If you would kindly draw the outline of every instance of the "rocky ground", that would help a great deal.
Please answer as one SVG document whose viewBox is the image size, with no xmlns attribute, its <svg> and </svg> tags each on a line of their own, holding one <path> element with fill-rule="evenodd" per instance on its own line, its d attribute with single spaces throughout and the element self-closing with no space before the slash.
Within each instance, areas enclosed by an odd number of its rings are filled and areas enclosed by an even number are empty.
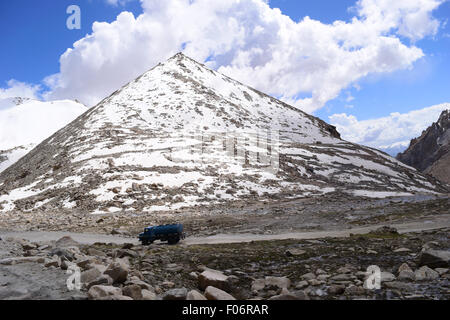
<svg viewBox="0 0 450 320">
<path fill-rule="evenodd" d="M 449 228 L 423 232 L 400 234 L 393 228 L 384 227 L 366 234 L 344 238 L 327 238 L 315 240 L 297 240 L 263 241 L 235 244 L 207 245 L 167 245 L 159 242 L 147 247 L 130 244 L 118 245 L 103 243 L 82 245 L 67 237 L 47 243 L 33 243 L 18 239 L 3 239 L 0 254 L 0 299 L 67 299 L 164 300 L 279 299 L 450 299 L 449 269 L 450 257 Z M 371 265 L 378 265 L 382 272 L 380 290 L 372 290 L 363 288 L 367 269 Z M 69 275 L 65 271 L 75 264 L 81 271 L 82 291 L 69 291 L 65 285 Z"/>
<path fill-rule="evenodd" d="M 238 202 L 225 206 L 213 206 L 182 210 L 175 210 L 170 212 L 114 213 L 95 215 L 75 210 L 66 210 L 51 212 L 26 212 L 16 211 L 0 214 L 0 230 L 17 231 L 57 231 L 124 235 L 134 237 L 143 230 L 144 226 L 172 223 L 183 223 L 187 234 L 193 236 L 206 236 L 221 233 L 237 233 L 270 234 L 293 232 L 348 229 L 352 227 L 386 223 L 390 224 L 425 218 L 429 216 L 450 214 L 450 197 L 446 196 L 435 197 L 431 196 L 399 197 L 382 199 L 358 198 L 341 193 L 334 193 L 315 198 L 295 199 L 289 201 L 255 202 Z"/>
</svg>

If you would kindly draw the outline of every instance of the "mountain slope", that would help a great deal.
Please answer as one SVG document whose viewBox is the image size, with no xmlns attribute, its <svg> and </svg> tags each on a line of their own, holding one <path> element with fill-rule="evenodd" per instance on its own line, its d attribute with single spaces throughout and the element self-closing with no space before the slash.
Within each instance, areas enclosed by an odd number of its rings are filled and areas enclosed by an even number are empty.
<svg viewBox="0 0 450 320">
<path fill-rule="evenodd" d="M 177 54 L 117 91 L 42 143 L 14 165 L 0 175 L 0 211 L 29 210 L 76 209 L 90 212 L 125 211 L 156 211 L 203 205 L 223 204 L 238 201 L 259 201 L 311 196 L 332 192 L 345 192 L 361 196 L 384 196 L 425 192 L 439 192 L 444 190 L 435 181 L 379 151 L 343 141 L 333 126 L 212 70 L 181 54 Z"/>
<path fill-rule="evenodd" d="M 0 173 L 30 151 L 40 142 L 52 134 L 66 125 L 87 110 L 85 106 L 77 102 L 68 100 L 58 101 L 44 102 L 26 98 L 17 97 L 13 98 L 0 99 Z"/>
<path fill-rule="evenodd" d="M 447 183 L 450 183 L 450 109 L 442 112 L 437 122 L 433 123 L 430 127 L 425 130 L 420 137 L 412 140 L 407 150 L 397 156 L 397 159 L 404 163 L 416 168 L 421 171 L 430 174 L 436 178 Z"/>
</svg>

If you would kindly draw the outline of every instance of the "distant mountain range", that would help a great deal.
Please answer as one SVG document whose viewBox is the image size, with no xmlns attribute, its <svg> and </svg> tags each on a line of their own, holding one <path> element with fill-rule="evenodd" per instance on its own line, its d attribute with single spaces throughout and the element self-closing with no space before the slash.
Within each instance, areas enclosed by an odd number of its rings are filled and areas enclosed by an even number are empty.
<svg viewBox="0 0 450 320">
<path fill-rule="evenodd" d="M 443 111 L 438 120 L 423 132 L 421 136 L 412 140 L 407 150 L 397 156 L 397 159 L 408 165 L 412 166 L 422 172 L 427 173 L 444 182 L 450 184 L 450 110 Z"/>
<path fill-rule="evenodd" d="M 12 98 L 0 99 L 0 172 L 3 171 L 30 151 L 39 143 L 52 134 L 66 125 L 87 110 L 87 107 L 80 103 L 68 100 L 47 102 L 44 102 L 26 98 L 16 97 Z"/>
</svg>

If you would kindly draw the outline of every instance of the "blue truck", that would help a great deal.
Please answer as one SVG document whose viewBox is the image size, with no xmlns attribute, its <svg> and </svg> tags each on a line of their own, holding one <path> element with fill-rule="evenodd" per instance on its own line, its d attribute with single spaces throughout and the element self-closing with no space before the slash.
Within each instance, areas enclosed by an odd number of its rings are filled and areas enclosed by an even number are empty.
<svg viewBox="0 0 450 320">
<path fill-rule="evenodd" d="M 154 226 L 150 226 L 144 229 L 143 233 L 139 234 L 139 241 L 141 241 L 143 245 L 148 245 L 152 243 L 156 240 L 164 241 L 168 241 L 169 244 L 177 244 L 180 240 L 185 238 L 185 234 L 183 232 L 183 224 L 168 224 L 166 225 Z"/>
</svg>

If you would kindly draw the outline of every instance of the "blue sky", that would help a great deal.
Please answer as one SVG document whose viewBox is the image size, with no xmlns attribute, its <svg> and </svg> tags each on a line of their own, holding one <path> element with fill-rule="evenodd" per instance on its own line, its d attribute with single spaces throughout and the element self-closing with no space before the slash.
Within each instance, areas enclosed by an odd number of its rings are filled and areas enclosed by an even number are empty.
<svg viewBox="0 0 450 320">
<path fill-rule="evenodd" d="M 47 77 L 60 72 L 60 57 L 67 49 L 72 47 L 74 42 L 85 37 L 92 32 L 92 24 L 97 21 L 113 22 L 122 11 L 130 11 L 136 17 L 144 12 L 140 2 L 136 0 L 129 0 L 123 5 L 111 5 L 105 0 L 43 0 L 37 1 L 16 0 L 0 2 L 0 35 L 2 50 L 0 50 L 0 88 L 7 88 L 9 80 L 14 79 L 28 84 L 41 86 L 41 93 L 49 89 L 43 81 Z M 360 77 L 349 85 L 342 88 L 337 98 L 330 99 L 322 106 L 313 111 L 315 115 L 327 121 L 334 115 L 343 113 L 354 116 L 360 121 L 385 117 L 394 112 L 405 113 L 450 101 L 450 80 L 448 75 L 450 68 L 450 23 L 446 23 L 450 16 L 450 4 L 448 0 L 432 12 L 432 17 L 441 23 L 435 34 L 425 36 L 416 41 L 399 34 L 394 36 L 407 46 L 415 46 L 421 49 L 425 56 L 412 62 L 409 69 L 400 68 L 392 72 L 371 72 L 368 76 Z M 269 5 L 273 8 L 278 8 L 295 22 L 299 22 L 306 16 L 328 25 L 339 19 L 348 23 L 358 14 L 354 7 L 357 1 L 345 0 L 341 1 L 329 0 L 304 1 L 284 0 L 270 0 Z M 82 14 L 82 30 L 68 30 L 65 26 L 67 17 L 66 8 L 73 3 L 81 7 Z M 307 91 L 297 95 L 306 97 L 310 95 Z M 153 59 L 150 63 L 156 64 Z"/>
</svg>

